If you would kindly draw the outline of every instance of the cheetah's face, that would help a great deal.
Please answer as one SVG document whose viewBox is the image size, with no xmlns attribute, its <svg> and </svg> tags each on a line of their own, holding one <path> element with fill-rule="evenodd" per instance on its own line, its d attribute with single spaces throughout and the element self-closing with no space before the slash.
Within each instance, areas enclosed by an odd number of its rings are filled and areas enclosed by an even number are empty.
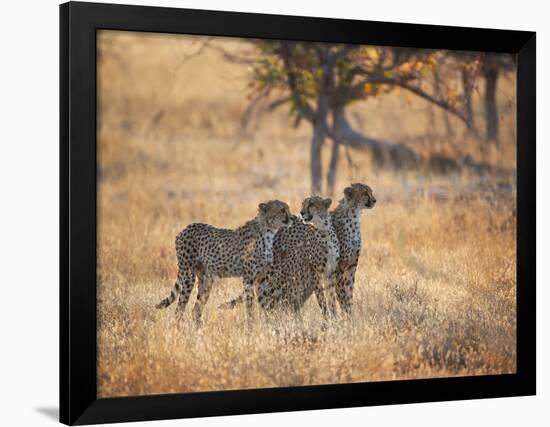
<svg viewBox="0 0 550 427">
<path fill-rule="evenodd" d="M 291 213 L 288 205 L 284 202 L 277 200 L 274 200 L 259 204 L 259 218 L 265 222 L 269 229 L 276 231 L 281 227 L 290 226 L 295 217 Z"/>
<path fill-rule="evenodd" d="M 328 218 L 329 214 L 328 210 L 331 204 L 331 199 L 324 199 L 318 196 L 313 196 L 305 199 L 302 204 L 302 208 L 300 212 L 303 219 L 307 222 L 311 222 L 315 224 L 324 222 Z"/>
<path fill-rule="evenodd" d="M 363 208 L 371 209 L 375 206 L 376 202 L 376 197 L 375 199 L 372 189 L 368 185 L 359 183 L 355 183 L 348 187 L 344 190 L 345 198 L 351 205 L 360 209 L 365 209 Z"/>
</svg>

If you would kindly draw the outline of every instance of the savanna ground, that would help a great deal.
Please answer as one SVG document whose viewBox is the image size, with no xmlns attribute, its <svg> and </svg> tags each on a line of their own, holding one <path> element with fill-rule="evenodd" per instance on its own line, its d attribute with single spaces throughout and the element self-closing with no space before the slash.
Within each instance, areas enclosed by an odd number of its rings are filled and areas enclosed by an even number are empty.
<svg viewBox="0 0 550 427">
<path fill-rule="evenodd" d="M 365 182 L 373 188 L 378 202 L 375 209 L 365 212 L 362 219 L 363 248 L 356 277 L 352 322 L 338 321 L 326 330 L 321 327 L 321 313 L 313 296 L 305 306 L 303 323 L 283 318 L 277 328 L 258 321 L 249 332 L 245 329 L 244 309 L 222 310 L 216 307 L 241 292 L 242 284 L 234 278 L 216 282 L 205 310 L 205 326 L 197 331 L 189 317 L 196 291 L 192 294 L 183 324 L 177 324 L 173 307 L 160 311 L 153 307 L 172 290 L 176 275 L 174 236 L 188 224 L 197 221 L 228 228 L 238 226 L 255 215 L 259 201 L 276 198 L 287 201 L 294 212 L 298 212 L 303 198 L 309 195 L 309 143 L 311 128 L 304 123 L 294 130 L 284 110 L 265 116 L 249 134 L 237 136 L 239 119 L 246 105 L 246 67 L 227 62 L 210 50 L 182 62 L 195 47 L 190 38 L 103 32 L 99 37 L 98 210 L 98 395 L 111 396 L 457 376 L 508 373 L 516 371 L 516 260 L 514 76 L 501 76 L 499 98 L 502 137 L 499 149 L 479 149 L 479 144 L 458 131 L 452 138 L 446 134 L 442 113 L 418 99 L 398 93 L 359 103 L 351 109 L 353 123 L 373 136 L 403 142 L 424 156 L 442 152 L 456 156 L 468 154 L 492 167 L 483 177 L 466 170 L 440 176 L 424 171 L 389 171 L 375 168 L 368 152 L 353 151 L 341 156 L 334 205 L 350 182 Z M 330 147 L 323 152 L 326 165 Z"/>
</svg>

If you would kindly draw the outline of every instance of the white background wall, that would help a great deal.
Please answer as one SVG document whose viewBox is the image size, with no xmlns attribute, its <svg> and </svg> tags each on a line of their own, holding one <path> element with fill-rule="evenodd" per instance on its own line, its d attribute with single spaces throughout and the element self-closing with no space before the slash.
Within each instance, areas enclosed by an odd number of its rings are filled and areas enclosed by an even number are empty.
<svg viewBox="0 0 550 427">
<path fill-rule="evenodd" d="M 36 426 L 55 423 L 58 401 L 58 73 L 58 2 L 51 0 L 11 1 L 1 2 L 0 45 L 0 267 L 0 424 L 7 426 L 23 425 Z M 135 4 L 140 4 L 270 13 L 499 28 L 537 31 L 538 45 L 537 119 L 538 125 L 537 163 L 538 191 L 537 216 L 538 248 L 538 397 L 439 403 L 202 419 L 184 421 L 189 426 L 255 426 L 258 422 L 265 426 L 314 424 L 327 425 L 415 425 L 444 427 L 482 424 L 504 426 L 531 425 L 548 425 L 550 400 L 550 355 L 548 339 L 549 309 L 545 307 L 549 300 L 550 264 L 542 246 L 550 239 L 550 227 L 544 222 L 550 215 L 546 187 L 550 182 L 550 167 L 543 168 L 544 161 L 550 161 L 550 151 L 547 144 L 549 86 L 543 77 L 550 75 L 548 64 L 549 37 L 548 12 L 543 1 L 415 0 L 366 1 L 340 0 L 332 2 L 286 0 L 266 1 L 240 0 L 145 1 L 127 0 Z M 168 426 L 182 423 L 177 420 L 147 424 Z"/>
</svg>

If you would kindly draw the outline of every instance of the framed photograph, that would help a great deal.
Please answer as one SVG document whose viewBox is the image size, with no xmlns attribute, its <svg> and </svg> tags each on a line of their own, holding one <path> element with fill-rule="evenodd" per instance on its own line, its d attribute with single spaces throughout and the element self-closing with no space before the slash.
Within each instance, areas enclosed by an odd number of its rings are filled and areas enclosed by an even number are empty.
<svg viewBox="0 0 550 427">
<path fill-rule="evenodd" d="M 535 33 L 530 32 L 72 2 L 60 5 L 60 242 L 60 419 L 68 425 L 529 395 L 535 394 Z"/>
</svg>

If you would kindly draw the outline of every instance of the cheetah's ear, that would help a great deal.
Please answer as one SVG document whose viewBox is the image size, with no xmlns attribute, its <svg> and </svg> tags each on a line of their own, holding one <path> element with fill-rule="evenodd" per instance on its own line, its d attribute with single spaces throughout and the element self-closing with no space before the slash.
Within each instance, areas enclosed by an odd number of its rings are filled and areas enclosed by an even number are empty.
<svg viewBox="0 0 550 427">
<path fill-rule="evenodd" d="M 333 201 L 329 198 L 323 200 L 323 206 L 327 209 L 329 208 L 332 202 Z"/>
<path fill-rule="evenodd" d="M 351 199 L 353 194 L 353 190 L 352 187 L 346 187 L 344 191 L 345 196 L 347 199 Z"/>
<path fill-rule="evenodd" d="M 266 213 L 267 211 L 267 204 L 265 203 L 260 203 L 259 206 L 259 211 L 262 213 Z"/>
</svg>

